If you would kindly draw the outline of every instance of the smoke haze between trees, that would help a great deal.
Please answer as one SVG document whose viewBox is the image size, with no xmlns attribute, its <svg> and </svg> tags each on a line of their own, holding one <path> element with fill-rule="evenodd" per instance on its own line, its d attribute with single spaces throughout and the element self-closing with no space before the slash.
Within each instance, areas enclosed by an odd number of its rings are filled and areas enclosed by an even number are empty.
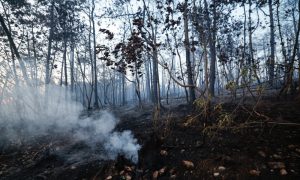
<svg viewBox="0 0 300 180">
<path fill-rule="evenodd" d="M 71 93 L 66 88 L 53 85 L 47 86 L 47 96 L 45 96 L 45 89 L 41 87 L 31 87 L 24 85 L 20 85 L 9 89 L 7 88 L 3 90 L 4 98 L 10 100 L 0 105 L 0 118 L 1 140 L 0 146 L 5 146 L 13 144 L 29 144 L 38 138 L 43 137 L 55 137 L 66 136 L 71 137 L 72 144 L 79 143 L 83 143 L 89 147 L 89 149 L 100 154 L 96 155 L 101 159 L 114 159 L 119 155 L 123 155 L 137 164 L 138 158 L 138 152 L 140 148 L 131 131 L 115 132 L 114 130 L 119 120 L 107 111 L 99 111 L 85 116 L 81 115 L 84 109 L 81 104 L 73 100 Z M 103 148 L 98 151 L 97 148 Z"/>
</svg>

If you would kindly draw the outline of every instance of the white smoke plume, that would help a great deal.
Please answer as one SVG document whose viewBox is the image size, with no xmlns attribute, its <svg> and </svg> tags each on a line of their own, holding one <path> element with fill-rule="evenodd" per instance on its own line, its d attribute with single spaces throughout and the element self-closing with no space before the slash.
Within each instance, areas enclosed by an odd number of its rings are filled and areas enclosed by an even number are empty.
<svg viewBox="0 0 300 180">
<path fill-rule="evenodd" d="M 72 137 L 72 141 L 77 142 L 85 142 L 89 147 L 96 148 L 96 144 L 101 144 L 103 154 L 99 154 L 99 157 L 113 159 L 120 155 L 122 155 L 136 163 L 138 160 L 138 152 L 140 147 L 130 131 L 118 132 L 113 132 L 118 122 L 118 120 L 112 114 L 106 111 L 101 111 L 89 116 L 81 116 L 84 109 L 81 104 L 73 100 L 70 92 L 65 88 L 53 85 L 47 86 L 47 96 L 45 96 L 45 89 L 41 87 L 30 87 L 23 85 L 16 88 L 6 89 L 2 90 L 3 96 L 0 102 L 0 140 L 2 144 L 6 142 L 11 143 L 21 142 L 26 143 L 30 142 L 36 138 L 44 136 L 60 136 L 67 135 Z"/>
</svg>

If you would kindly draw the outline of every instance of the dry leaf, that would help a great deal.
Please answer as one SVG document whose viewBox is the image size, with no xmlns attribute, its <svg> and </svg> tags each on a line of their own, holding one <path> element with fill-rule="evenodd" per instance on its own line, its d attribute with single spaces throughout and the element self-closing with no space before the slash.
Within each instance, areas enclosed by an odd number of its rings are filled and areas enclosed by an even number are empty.
<svg viewBox="0 0 300 180">
<path fill-rule="evenodd" d="M 184 161 L 182 161 L 184 166 L 187 168 L 194 168 L 194 163 L 190 161 L 182 160 Z"/>
<path fill-rule="evenodd" d="M 219 171 L 223 171 L 227 169 L 223 166 L 219 166 L 218 169 Z"/>
<path fill-rule="evenodd" d="M 153 179 L 157 179 L 159 174 L 159 172 L 158 171 L 154 171 L 153 174 Z"/>
<path fill-rule="evenodd" d="M 250 170 L 249 173 L 254 176 L 259 176 L 260 175 L 260 171 L 256 170 L 252 169 L 254 170 Z"/>
<path fill-rule="evenodd" d="M 165 156 L 169 155 L 167 154 L 169 153 L 165 150 L 161 150 L 160 153 L 160 155 Z"/>
<path fill-rule="evenodd" d="M 176 179 L 177 176 L 175 175 L 171 175 L 170 178 L 172 179 Z"/>
<path fill-rule="evenodd" d="M 106 180 L 111 180 L 112 178 L 112 176 L 108 176 L 107 178 L 106 176 Z"/>
<path fill-rule="evenodd" d="M 125 178 L 125 180 L 131 180 L 133 178 L 129 175 L 126 175 Z"/>
<path fill-rule="evenodd" d="M 273 157 L 275 159 L 280 159 L 283 158 L 279 155 L 278 154 L 274 154 Z"/>
<path fill-rule="evenodd" d="M 266 157 L 266 153 L 262 151 L 258 151 L 258 154 L 261 156 L 265 158 Z"/>
<path fill-rule="evenodd" d="M 283 176 L 288 174 L 286 170 L 285 169 L 281 169 L 280 172 L 281 175 Z"/>
<path fill-rule="evenodd" d="M 215 172 L 214 174 L 213 172 L 214 177 L 217 177 L 221 174 L 219 172 Z"/>
<path fill-rule="evenodd" d="M 159 175 L 161 175 L 165 173 L 166 169 L 166 167 L 164 167 L 159 170 Z"/>
</svg>

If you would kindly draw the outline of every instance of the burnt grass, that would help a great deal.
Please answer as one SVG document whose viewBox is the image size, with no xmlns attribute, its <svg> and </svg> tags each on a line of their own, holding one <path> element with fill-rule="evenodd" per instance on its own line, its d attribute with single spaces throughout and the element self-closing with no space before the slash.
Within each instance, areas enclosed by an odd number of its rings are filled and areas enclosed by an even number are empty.
<svg viewBox="0 0 300 180">
<path fill-rule="evenodd" d="M 201 114 L 202 109 L 191 105 L 183 104 L 165 108 L 156 116 L 151 107 L 145 105 L 143 109 L 136 108 L 132 109 L 119 109 L 112 112 L 122 120 L 116 127 L 116 131 L 131 130 L 143 148 L 139 151 L 139 161 L 136 165 L 121 156 L 114 160 L 101 160 L 87 153 L 90 149 L 81 143 L 71 144 L 72 139 L 65 137 L 47 136 L 39 138 L 29 144 L 17 145 L 12 144 L 0 147 L 0 179 L 137 179 L 253 179 L 300 179 L 300 173 L 300 104 L 298 98 L 290 97 L 281 100 L 273 97 L 264 97 L 257 105 L 246 100 L 243 105 L 238 105 L 239 101 L 222 103 L 222 108 L 218 111 L 214 108 L 217 103 L 212 103 L 207 115 Z M 223 127 L 214 127 L 224 114 L 231 114 L 232 122 Z M 52 152 L 60 148 L 64 148 L 64 155 Z M 66 158 L 66 154 L 76 154 L 72 160 Z M 81 158 L 86 152 L 88 156 Z M 203 128 L 207 129 L 204 134 Z M 155 115 L 156 120 L 152 120 Z"/>
</svg>

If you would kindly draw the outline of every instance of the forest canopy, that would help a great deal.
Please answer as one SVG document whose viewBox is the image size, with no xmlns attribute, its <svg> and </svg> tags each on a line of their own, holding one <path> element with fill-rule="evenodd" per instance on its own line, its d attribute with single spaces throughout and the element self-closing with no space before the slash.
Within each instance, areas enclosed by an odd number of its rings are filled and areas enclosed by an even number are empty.
<svg viewBox="0 0 300 180">
<path fill-rule="evenodd" d="M 281 1 L 275 0 L 257 1 L 249 0 L 239 1 L 181 0 L 152 1 L 142 0 L 136 1 L 74 0 L 52 1 L 36 0 L 27 1 L 1 0 L 1 31 L 1 86 L 4 93 L 6 85 L 5 79 L 11 82 L 20 79 L 33 83 L 37 86 L 52 83 L 69 87 L 76 95 L 77 100 L 88 108 L 112 105 L 123 105 L 130 101 L 140 103 L 148 101 L 160 106 L 162 99 L 180 96 L 185 96 L 187 102 L 191 103 L 199 96 L 214 96 L 223 92 L 236 94 L 237 90 L 256 85 L 262 85 L 266 87 L 281 89 L 280 94 L 295 93 L 299 82 L 299 47 L 298 39 L 299 35 L 299 6 L 296 1 L 288 0 Z"/>
</svg>

